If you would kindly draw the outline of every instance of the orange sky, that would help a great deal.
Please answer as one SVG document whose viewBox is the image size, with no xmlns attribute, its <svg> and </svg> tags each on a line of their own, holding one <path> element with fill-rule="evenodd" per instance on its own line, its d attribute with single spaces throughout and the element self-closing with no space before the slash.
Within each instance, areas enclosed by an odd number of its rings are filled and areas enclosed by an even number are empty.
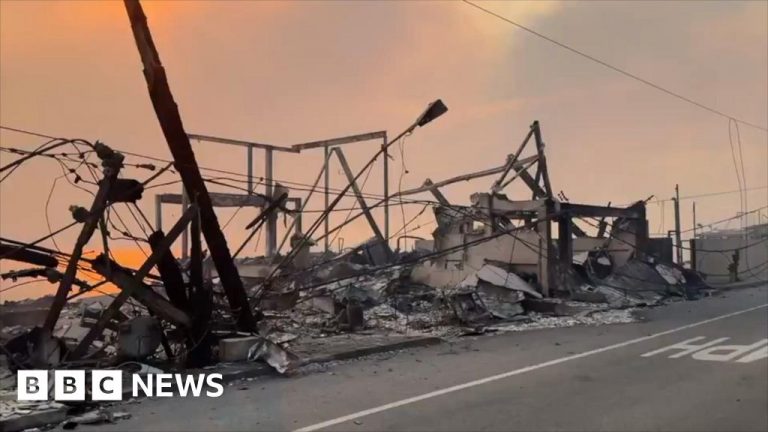
<svg viewBox="0 0 768 432">
<path fill-rule="evenodd" d="M 412 136 L 406 141 L 403 189 L 418 186 L 428 177 L 434 180 L 499 165 L 517 146 L 533 119 L 541 121 L 553 185 L 575 202 L 626 203 L 652 195 L 668 199 L 679 182 L 682 196 L 737 189 L 728 139 L 727 120 L 660 93 L 531 36 L 463 4 L 446 2 L 227 2 L 144 1 L 145 11 L 188 132 L 287 144 L 382 129 L 395 136 L 433 99 L 442 97 L 451 111 Z M 148 98 L 140 63 L 121 1 L 63 1 L 0 1 L 0 124 L 64 136 L 104 141 L 115 148 L 167 158 L 169 153 Z M 733 115 L 764 125 L 768 120 L 768 7 L 766 2 L 483 2 L 485 6 L 616 65 Z M 46 234 L 45 201 L 59 168 L 49 160 L 35 160 L 0 185 L 0 235 L 29 241 Z M 763 131 L 740 127 L 748 188 L 767 185 L 768 137 Z M 320 153 L 276 156 L 276 178 L 311 184 L 319 168 Z M 200 165 L 245 173 L 244 153 L 238 149 L 194 142 Z M 68 205 L 88 205 L 91 197 L 61 181 L 47 208 L 52 228 L 69 224 Z M 698 219 L 705 222 L 733 216 L 740 208 L 738 193 L 697 200 Z M 454 202 L 467 203 L 470 192 L 489 189 L 492 178 L 448 187 L 443 193 Z M 242 241 L 245 224 L 258 213 L 253 208 L 240 211 L 226 230 L 231 249 Z M 671 205 L 649 205 L 651 231 L 663 232 L 673 227 Z M 364 165 L 376 147 L 372 142 L 344 148 L 353 168 Z M 0 145 L 30 149 L 41 143 L 39 139 L 1 131 Z M 347 247 L 371 236 L 362 217 L 341 234 Z M 39 294 L 52 288 L 43 286 L 0 293 L 2 300 Z M 175 187 L 148 190 L 140 206 L 153 221 L 153 193 L 177 191 Z M 749 208 L 767 205 L 768 194 L 765 188 L 748 194 Z M 365 188 L 372 193 L 381 193 L 381 171 L 377 163 Z M 432 218 L 428 211 L 418 221 L 417 235 L 429 236 Z M 396 191 L 402 159 L 396 150 L 390 187 Z M 70 249 L 77 231 L 69 231 L 56 239 L 62 249 Z M 690 227 L 690 201 L 683 201 L 683 226 Z M 392 207 L 393 232 L 401 223 L 400 207 Z M 338 166 L 331 171 L 334 186 L 344 186 Z M 124 208 L 117 208 L 132 230 L 139 231 Z M 256 175 L 263 175 L 263 156 L 256 152 Z M 125 176 L 145 178 L 149 172 L 126 169 Z M 163 215 L 168 224 L 180 213 L 171 207 Z M 406 206 L 406 220 L 418 213 L 420 206 Z M 115 242 L 117 250 L 133 250 L 131 242 Z M 511 189 L 512 198 L 526 198 L 521 189 Z M 332 220 L 335 225 L 347 215 L 341 211 Z M 233 211 L 220 211 L 222 224 Z M 310 206 L 318 209 L 322 201 L 312 199 Z M 0 153 L 3 164 L 11 158 Z"/>
</svg>

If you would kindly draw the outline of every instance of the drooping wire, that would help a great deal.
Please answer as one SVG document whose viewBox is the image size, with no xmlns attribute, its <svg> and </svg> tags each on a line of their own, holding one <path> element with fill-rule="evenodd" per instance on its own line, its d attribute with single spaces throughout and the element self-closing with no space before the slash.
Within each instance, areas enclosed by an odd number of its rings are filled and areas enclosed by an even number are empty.
<svg viewBox="0 0 768 432">
<path fill-rule="evenodd" d="M 700 226 L 705 228 L 710 227 L 726 222 L 742 218 L 741 214 L 735 216 L 723 219 L 707 224 Z M 768 208 L 768 205 L 758 208 L 754 209 L 750 211 L 745 212 L 744 214 L 750 214 L 761 211 Z M 694 230 L 694 228 L 689 228 L 691 229 L 681 230 L 681 234 L 690 232 Z"/>
<path fill-rule="evenodd" d="M 505 22 L 573 53 L 646 85 L 668 95 L 727 119 L 732 119 L 746 125 L 763 131 L 768 132 L 768 127 L 753 123 L 740 119 L 675 92 L 625 70 L 610 64 L 604 61 L 552 38 L 532 29 L 468 0 L 463 0 L 464 3 Z"/>
<path fill-rule="evenodd" d="M 244 206 L 238 206 L 229 219 L 222 225 L 221 229 L 222 231 L 227 228 L 227 227 L 233 220 L 237 215 L 243 207 Z"/>
</svg>

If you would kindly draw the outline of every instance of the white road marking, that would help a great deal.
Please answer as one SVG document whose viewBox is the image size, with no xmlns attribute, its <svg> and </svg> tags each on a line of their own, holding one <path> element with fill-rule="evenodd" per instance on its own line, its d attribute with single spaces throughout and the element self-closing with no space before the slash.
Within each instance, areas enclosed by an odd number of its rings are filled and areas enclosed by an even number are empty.
<svg viewBox="0 0 768 432">
<path fill-rule="evenodd" d="M 768 303 L 762 305 L 730 313 L 694 323 L 661 332 L 596 349 L 556 359 L 480 379 L 393 402 L 379 406 L 296 429 L 294 432 L 309 432 L 322 429 L 342 423 L 432 398 L 489 383 L 551 366 L 621 348 L 696 327 L 766 307 Z"/>
<path fill-rule="evenodd" d="M 675 352 L 667 357 L 673 359 L 675 359 L 690 355 L 691 359 L 709 361 L 730 362 L 743 355 L 748 356 L 751 351 L 759 351 L 764 345 L 768 345 L 768 337 L 749 345 L 717 345 L 720 343 L 729 340 L 730 337 L 719 338 L 708 342 L 696 345 L 692 343 L 706 339 L 704 336 L 698 336 L 681 342 L 646 353 L 641 355 L 641 357 L 649 357 L 670 351 Z M 762 357 L 748 357 L 758 359 Z"/>
</svg>

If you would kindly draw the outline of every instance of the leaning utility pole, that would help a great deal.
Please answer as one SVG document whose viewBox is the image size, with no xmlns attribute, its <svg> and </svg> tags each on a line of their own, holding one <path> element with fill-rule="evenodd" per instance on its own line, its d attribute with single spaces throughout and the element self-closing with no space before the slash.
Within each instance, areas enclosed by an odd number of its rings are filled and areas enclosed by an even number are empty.
<svg viewBox="0 0 768 432">
<path fill-rule="evenodd" d="M 83 250 L 93 235 L 104 212 L 109 204 L 110 192 L 118 178 L 124 157 L 123 155 L 102 144 L 96 143 L 95 150 L 102 161 L 104 176 L 99 183 L 99 188 L 92 203 L 90 210 L 86 211 L 81 231 L 77 239 L 69 261 L 45 320 L 44 328 L 52 332 L 67 301 L 67 297 L 77 274 L 77 267 L 82 256 Z"/>
<path fill-rule="evenodd" d="M 676 247 L 676 257 L 678 265 L 683 265 L 683 259 L 681 237 L 680 209 L 679 202 L 679 188 L 676 183 L 675 190 L 674 206 L 675 218 L 675 225 Z"/>
<path fill-rule="evenodd" d="M 144 73 L 152 103 L 162 130 L 174 159 L 174 165 L 181 177 L 185 189 L 190 199 L 199 206 L 200 228 L 208 246 L 212 260 L 216 268 L 238 328 L 244 331 L 255 331 L 255 320 L 249 305 L 248 299 L 238 272 L 229 250 L 212 205 L 211 199 L 199 170 L 189 139 L 184 129 L 180 115 L 167 81 L 167 77 L 154 44 L 143 10 L 138 0 L 124 0 L 134 36 L 144 68 Z"/>
</svg>

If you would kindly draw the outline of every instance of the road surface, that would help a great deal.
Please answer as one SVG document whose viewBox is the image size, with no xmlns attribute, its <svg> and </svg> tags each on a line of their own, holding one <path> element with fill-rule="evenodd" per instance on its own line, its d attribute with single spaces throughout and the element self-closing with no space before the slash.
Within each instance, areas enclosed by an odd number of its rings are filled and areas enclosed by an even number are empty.
<svg viewBox="0 0 768 432">
<path fill-rule="evenodd" d="M 339 364 L 293 378 L 269 377 L 228 387 L 219 399 L 174 398 L 149 400 L 120 407 L 132 413 L 132 418 L 112 425 L 98 426 L 99 430 L 202 430 L 223 431 L 246 430 L 339 430 L 350 431 L 417 430 L 431 431 L 504 430 L 582 430 L 639 431 L 654 430 L 709 431 L 768 431 L 768 286 L 729 292 L 724 295 L 695 302 L 677 303 L 643 312 L 642 322 L 598 327 L 579 327 L 539 330 L 463 339 L 457 342 Z M 729 345 L 754 345 L 750 349 L 725 348 Z"/>
</svg>

